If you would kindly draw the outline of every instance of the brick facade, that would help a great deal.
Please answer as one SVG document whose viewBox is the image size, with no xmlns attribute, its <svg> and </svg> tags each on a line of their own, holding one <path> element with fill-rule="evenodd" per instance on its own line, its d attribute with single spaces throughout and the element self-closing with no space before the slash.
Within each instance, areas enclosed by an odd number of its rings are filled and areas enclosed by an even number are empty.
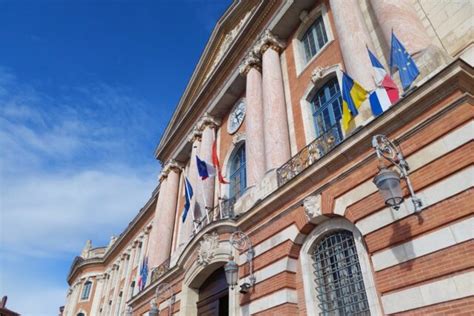
<svg viewBox="0 0 474 316">
<path fill-rule="evenodd" d="M 328 79 L 337 78 L 349 62 L 343 49 L 352 38 L 340 33 L 336 0 L 315 1 L 235 1 L 220 20 L 196 69 L 192 79 L 156 151 L 156 158 L 164 163 L 161 181 L 150 199 L 123 233 L 106 247 L 92 249 L 88 245 L 74 262 L 68 277 L 69 289 L 64 315 L 123 315 L 127 310 L 134 315 L 147 315 L 153 302 L 163 314 L 168 314 L 171 300 L 170 292 L 155 296 L 157 286 L 168 284 L 173 294 L 172 315 L 196 315 L 201 286 L 214 271 L 222 268 L 233 256 L 238 265 L 239 284 L 228 292 L 229 315 L 318 315 L 321 307 L 317 296 L 313 262 L 314 249 L 321 239 L 333 231 L 346 230 L 352 232 L 370 314 L 431 315 L 469 315 L 474 313 L 474 245 L 473 238 L 474 132 L 472 43 L 456 28 L 468 23 L 461 11 L 473 6 L 469 1 L 445 2 L 446 10 L 465 20 L 442 19 L 440 7 L 427 1 L 400 0 L 402 9 L 413 9 L 412 17 L 425 26 L 430 42 L 445 57 L 435 60 L 419 51 L 413 56 L 423 69 L 414 89 L 380 116 L 362 120 L 358 118 L 353 129 L 344 133 L 342 141 L 306 167 L 294 166 L 295 177 L 282 182 L 276 169 L 268 168 L 262 177 L 231 205 L 234 216 L 211 216 L 209 220 L 203 217 L 200 226 L 182 223 L 181 218 L 184 202 L 183 174 L 191 174 L 193 145 L 198 144 L 201 151 L 209 143 L 206 116 L 215 119 L 215 135 L 223 173 L 229 178 L 229 162 L 237 143 L 246 142 L 252 137 L 247 116 L 234 134 L 228 134 L 227 123 L 233 119 L 231 110 L 238 100 L 246 100 L 245 82 L 248 69 L 239 71 L 239 64 L 262 72 L 262 89 L 284 89 L 282 101 L 288 118 L 272 113 L 275 121 L 287 122 L 280 128 L 287 129 L 291 156 L 304 160 L 304 148 L 315 140 L 308 128 L 315 124 L 307 101 Z M 399 145 L 410 167 L 410 179 L 417 194 L 424 202 L 421 211 L 413 212 L 407 184 L 401 180 L 405 200 L 398 211 L 387 207 L 372 181 L 377 172 L 379 162 L 371 145 L 372 135 L 385 134 Z M 380 60 L 385 64 L 389 51 L 376 16 L 383 7 L 374 6 L 374 0 L 350 1 L 346 2 L 360 12 L 367 30 L 352 30 L 366 33 Z M 159 249 L 165 239 L 156 228 L 156 220 L 174 217 L 170 250 L 164 263 L 149 267 L 148 281 L 143 289 L 138 289 L 141 263 L 151 254 L 167 250 Z M 301 60 L 301 36 L 317 17 L 323 15 L 328 41 L 318 54 L 307 63 Z M 242 231 L 248 236 L 255 252 L 252 268 L 257 283 L 246 293 L 239 293 L 239 285 L 249 281 L 251 274 L 245 250 L 235 250 L 228 240 L 234 231 Z M 215 181 L 212 186 L 214 195 L 213 212 L 224 211 L 229 192 L 228 185 L 220 185 Z M 169 172 L 179 173 L 177 197 L 160 194 Z M 263 159 L 268 163 L 282 158 L 278 147 L 271 152 L 267 150 L 257 157 L 246 157 L 246 161 Z M 193 196 L 191 212 L 200 207 L 204 213 L 203 199 L 200 193 Z M 80 299 L 85 281 L 94 283 L 86 300 Z M 271 63 L 267 50 L 279 53 L 280 63 Z M 167 204 L 170 198 L 177 198 L 176 208 L 169 215 Z M 267 75 L 282 72 L 283 87 L 277 86 L 278 79 Z M 263 120 L 262 130 L 275 123 Z M 410 30 L 399 30 L 405 36 L 410 36 Z M 261 110 L 269 116 L 264 104 Z"/>
</svg>

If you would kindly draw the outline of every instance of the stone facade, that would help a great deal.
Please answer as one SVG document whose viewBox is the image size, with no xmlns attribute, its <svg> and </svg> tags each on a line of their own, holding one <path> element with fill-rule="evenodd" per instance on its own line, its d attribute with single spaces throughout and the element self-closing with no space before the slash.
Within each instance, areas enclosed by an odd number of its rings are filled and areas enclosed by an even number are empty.
<svg viewBox="0 0 474 316">
<path fill-rule="evenodd" d="M 366 311 L 373 315 L 392 314 L 420 315 L 441 312 L 455 314 L 474 310 L 473 178 L 473 85 L 472 1 L 374 0 L 263 1 L 234 1 L 220 20 L 155 153 L 163 165 L 158 184 L 150 199 L 119 237 L 113 237 L 107 247 L 94 248 L 89 240 L 73 263 L 68 277 L 69 289 L 63 315 L 147 315 L 153 305 L 163 314 L 198 315 L 205 301 L 203 287 L 213 283 L 208 277 L 234 258 L 238 265 L 238 285 L 225 293 L 229 315 L 319 315 L 326 307 L 319 299 L 322 286 L 315 281 L 315 252 L 322 239 L 336 232 L 349 232 L 354 240 L 353 250 L 356 255 L 364 288 Z M 375 87 L 365 47 L 370 47 L 386 67 L 389 54 L 389 34 L 393 28 L 422 71 L 413 89 L 379 117 L 373 117 L 368 103 L 363 104 L 354 126 L 339 139 L 317 132 L 312 101 L 327 82 L 339 82 L 343 70 L 369 89 Z M 405 181 L 401 184 L 405 200 L 398 210 L 387 207 L 372 180 L 377 173 L 379 162 L 371 145 L 371 137 L 377 134 L 385 134 L 399 145 L 410 167 L 410 179 L 424 206 L 418 212 L 412 207 Z M 201 182 L 196 171 L 196 155 L 210 163 L 214 140 L 223 175 L 229 179 L 235 170 L 244 170 L 247 182 L 243 192 L 233 198 L 232 185 L 220 184 L 213 176 Z M 316 20 L 324 26 L 325 41 L 314 55 L 307 59 L 303 39 Z M 245 117 L 236 132 L 228 133 L 228 122 L 239 118 L 231 110 L 242 100 L 246 105 Z M 190 179 L 194 192 L 188 217 L 182 221 L 184 202 L 184 175 Z M 230 235 L 238 230 L 249 237 L 245 247 L 235 247 Z M 147 257 L 149 272 L 145 287 L 139 291 L 140 269 Z M 245 169 L 235 169 L 235 156 L 245 143 Z M 243 283 L 252 284 L 246 293 L 238 292 Z M 251 249 L 251 261 L 246 249 Z"/>
</svg>

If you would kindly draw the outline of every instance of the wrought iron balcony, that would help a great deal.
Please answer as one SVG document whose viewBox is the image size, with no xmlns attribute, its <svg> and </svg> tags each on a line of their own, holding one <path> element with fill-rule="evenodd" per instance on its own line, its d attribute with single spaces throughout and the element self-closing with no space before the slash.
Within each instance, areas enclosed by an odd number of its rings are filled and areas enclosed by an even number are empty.
<svg viewBox="0 0 474 316">
<path fill-rule="evenodd" d="M 312 165 L 331 150 L 342 141 L 342 135 L 339 125 L 334 125 L 322 135 L 305 147 L 277 170 L 278 186 L 282 186 L 295 177 L 307 168 Z"/>
<path fill-rule="evenodd" d="M 193 235 L 195 235 L 205 227 L 210 224 L 217 221 L 227 219 L 234 219 L 234 209 L 233 209 L 236 198 L 232 198 L 228 199 L 221 199 L 218 205 L 212 208 L 206 208 L 206 213 L 202 215 L 200 219 L 194 219 L 194 226 Z"/>
<path fill-rule="evenodd" d="M 151 274 L 151 280 L 150 284 L 152 284 L 153 283 L 168 271 L 170 266 L 170 258 L 169 258 L 166 260 L 152 271 Z"/>
</svg>

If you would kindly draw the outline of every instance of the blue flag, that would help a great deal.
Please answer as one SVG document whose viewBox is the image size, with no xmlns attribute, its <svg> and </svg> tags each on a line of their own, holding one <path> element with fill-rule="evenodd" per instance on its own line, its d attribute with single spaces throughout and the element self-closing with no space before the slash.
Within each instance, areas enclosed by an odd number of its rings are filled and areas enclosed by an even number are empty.
<svg viewBox="0 0 474 316">
<path fill-rule="evenodd" d="M 185 177 L 185 203 L 183 212 L 182 217 L 182 222 L 184 222 L 186 218 L 188 212 L 190 208 L 192 196 L 193 196 L 193 190 L 191 185 L 187 177 Z"/>
<path fill-rule="evenodd" d="M 419 71 L 414 61 L 410 55 L 406 50 L 402 44 L 397 38 L 392 31 L 391 49 L 390 60 L 390 68 L 393 69 L 395 68 L 399 70 L 399 74 L 402 85 L 404 91 L 408 90 L 411 85 L 418 76 L 419 75 Z"/>
</svg>

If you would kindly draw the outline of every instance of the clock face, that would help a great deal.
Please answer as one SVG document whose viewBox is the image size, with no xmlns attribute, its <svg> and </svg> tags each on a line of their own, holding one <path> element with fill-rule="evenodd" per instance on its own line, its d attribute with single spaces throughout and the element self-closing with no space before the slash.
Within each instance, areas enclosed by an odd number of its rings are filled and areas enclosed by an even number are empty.
<svg viewBox="0 0 474 316">
<path fill-rule="evenodd" d="M 228 126 L 227 126 L 229 134 L 233 134 L 234 133 L 238 130 L 242 123 L 244 119 L 246 111 L 246 107 L 245 102 L 244 100 L 240 100 L 234 107 L 231 112 L 229 117 Z"/>
</svg>

